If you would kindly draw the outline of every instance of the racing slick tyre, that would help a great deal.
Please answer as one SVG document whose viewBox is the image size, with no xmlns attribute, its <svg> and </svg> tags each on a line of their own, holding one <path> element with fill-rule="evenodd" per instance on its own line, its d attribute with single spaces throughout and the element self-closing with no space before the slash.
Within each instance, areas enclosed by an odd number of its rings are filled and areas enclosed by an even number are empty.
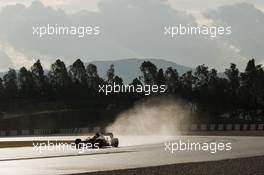
<svg viewBox="0 0 264 175">
<path fill-rule="evenodd" d="M 77 149 L 81 148 L 81 141 L 82 143 L 81 139 L 76 139 L 75 141 L 75 145 Z"/>
<path fill-rule="evenodd" d="M 111 146 L 114 147 L 118 147 L 119 143 L 119 140 L 117 138 L 113 138 L 111 141 Z"/>
</svg>

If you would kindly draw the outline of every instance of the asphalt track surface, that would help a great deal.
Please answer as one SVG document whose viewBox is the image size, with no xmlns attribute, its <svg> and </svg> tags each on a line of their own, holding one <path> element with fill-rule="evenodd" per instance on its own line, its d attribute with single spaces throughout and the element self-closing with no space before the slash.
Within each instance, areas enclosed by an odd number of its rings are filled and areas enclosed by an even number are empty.
<svg viewBox="0 0 264 175">
<path fill-rule="evenodd" d="M 60 150 L 56 149 L 50 150 L 42 150 L 40 153 L 39 147 L 34 147 L 0 148 L 0 174 L 6 174 L 11 175 L 16 174 L 20 175 L 43 174 L 67 174 L 89 172 L 122 169 L 143 167 L 182 163 L 193 162 L 212 161 L 264 155 L 264 137 L 212 136 L 183 136 L 177 137 L 151 136 L 119 136 L 120 146 L 119 148 L 108 148 L 97 150 L 88 149 L 82 150 L 68 149 Z M 164 143 L 170 141 L 172 142 L 180 140 L 186 142 L 188 141 L 193 143 L 232 142 L 232 147 L 231 151 L 219 151 L 213 154 L 208 151 L 177 151 L 173 153 L 166 151 Z M 76 137 L 50 137 L 34 138 L 26 137 L 24 138 L 2 138 L 0 141 L 25 140 L 66 140 L 73 139 Z"/>
</svg>

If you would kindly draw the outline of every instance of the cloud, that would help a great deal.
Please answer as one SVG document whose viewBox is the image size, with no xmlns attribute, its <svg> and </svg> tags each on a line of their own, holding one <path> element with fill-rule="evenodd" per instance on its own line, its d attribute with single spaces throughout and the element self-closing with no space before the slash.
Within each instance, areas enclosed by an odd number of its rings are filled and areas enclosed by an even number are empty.
<svg viewBox="0 0 264 175">
<path fill-rule="evenodd" d="M 25 6 L 20 4 L 8 6 L 2 9 L 0 15 L 0 41 L 8 42 L 14 49 L 32 59 L 38 57 L 46 62 L 51 63 L 58 57 L 63 59 L 68 64 L 72 63 L 76 58 L 80 58 L 86 62 L 101 59 L 115 59 L 135 57 L 144 58 L 163 58 L 181 64 L 194 67 L 200 64 L 206 64 L 221 70 L 230 65 L 230 62 L 234 62 L 241 66 L 244 64 L 245 60 L 241 58 L 241 52 L 245 57 L 250 55 L 255 52 L 240 46 L 249 44 L 239 43 L 244 41 L 240 41 L 238 37 L 241 35 L 236 34 L 236 25 L 232 37 L 237 38 L 232 40 L 217 38 L 213 39 L 205 36 L 191 36 L 174 38 L 172 39 L 164 36 L 163 29 L 165 25 L 190 24 L 194 26 L 198 25 L 194 16 L 184 11 L 174 10 L 166 0 L 101 0 L 98 5 L 98 11 L 82 11 L 73 14 L 65 13 L 63 10 L 45 6 L 39 1 L 35 1 L 29 6 Z M 66 36 L 39 38 L 32 35 L 32 26 L 41 26 L 46 24 L 71 25 L 76 26 L 81 25 L 97 25 L 101 27 L 101 35 L 98 37 L 90 37 L 83 39 Z M 207 15 L 217 23 L 224 21 L 225 24 L 229 24 L 221 17 L 222 13 L 221 10 L 213 12 L 217 15 Z M 237 24 L 233 20 L 230 25 Z"/>
<path fill-rule="evenodd" d="M 71 13 L 83 10 L 96 11 L 99 0 L 88 0 L 90 1 L 84 0 L 55 0 L 57 1 L 51 0 L 40 0 L 40 2 L 47 6 L 49 6 L 57 9 L 59 8 L 64 10 L 67 12 Z M 0 0 L 0 7 L 3 7 L 9 5 L 22 4 L 26 6 L 30 6 L 30 4 L 35 0 L 7 0 L 9 1 Z"/>
<path fill-rule="evenodd" d="M 255 58 L 259 62 L 263 62 L 264 56 L 264 47 L 263 43 L 264 39 L 264 13 L 251 4 L 245 3 L 238 4 L 220 7 L 219 9 L 211 11 L 206 12 L 205 15 L 208 18 L 212 19 L 216 24 L 225 25 L 232 25 L 232 33 L 229 37 L 225 37 L 224 40 L 232 45 L 236 46 L 240 50 L 240 54 L 248 58 Z"/>
</svg>

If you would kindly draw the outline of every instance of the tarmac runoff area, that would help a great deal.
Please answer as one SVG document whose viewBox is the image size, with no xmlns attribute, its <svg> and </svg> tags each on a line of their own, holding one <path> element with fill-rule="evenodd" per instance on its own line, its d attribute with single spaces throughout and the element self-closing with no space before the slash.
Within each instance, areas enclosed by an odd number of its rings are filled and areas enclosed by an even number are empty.
<svg viewBox="0 0 264 175">
<path fill-rule="evenodd" d="M 80 136 L 75 136 L 64 137 L 60 136 L 58 137 L 26 137 L 0 138 L 0 148 L 3 143 L 12 142 L 13 146 L 16 142 L 18 147 L 6 147 L 0 149 L 0 174 L 16 175 L 55 174 L 90 174 L 94 175 L 111 174 L 119 174 L 138 175 L 142 174 L 163 175 L 182 174 L 180 175 L 207 174 L 237 174 L 260 175 L 264 174 L 264 137 L 232 136 L 135 136 L 118 136 L 120 143 L 120 148 L 108 148 L 96 150 L 90 149 L 77 150 L 73 149 L 67 149 L 61 150 L 56 149 L 50 150 L 45 149 L 40 152 L 39 147 L 29 146 L 29 143 L 43 143 L 48 140 L 58 142 L 60 141 L 69 142 Z M 186 143 L 198 143 L 202 144 L 219 143 L 231 143 L 231 150 L 218 151 L 214 153 L 202 150 L 175 150 L 173 152 L 165 147 L 172 143 L 179 143 L 179 141 Z M 18 143 L 28 143 L 20 145 Z M 81 138 L 85 138 L 83 135 Z"/>
</svg>

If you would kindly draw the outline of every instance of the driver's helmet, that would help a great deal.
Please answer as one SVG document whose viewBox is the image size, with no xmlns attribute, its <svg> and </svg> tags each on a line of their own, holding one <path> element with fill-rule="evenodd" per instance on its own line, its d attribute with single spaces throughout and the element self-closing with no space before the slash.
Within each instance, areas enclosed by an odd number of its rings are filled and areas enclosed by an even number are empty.
<svg viewBox="0 0 264 175">
<path fill-rule="evenodd" d="M 98 132 L 94 135 L 97 137 L 101 136 L 100 135 L 100 133 Z"/>
</svg>

